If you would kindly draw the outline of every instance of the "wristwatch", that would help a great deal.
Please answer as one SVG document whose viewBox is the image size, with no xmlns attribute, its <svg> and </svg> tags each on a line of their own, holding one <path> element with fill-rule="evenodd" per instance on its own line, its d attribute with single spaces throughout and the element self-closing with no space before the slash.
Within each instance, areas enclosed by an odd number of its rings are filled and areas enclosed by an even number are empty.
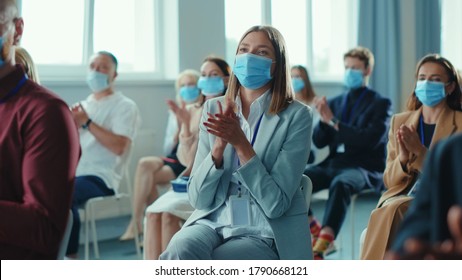
<svg viewBox="0 0 462 280">
<path fill-rule="evenodd" d="M 90 124 L 92 121 L 93 120 L 89 118 L 86 123 L 81 126 L 83 129 L 88 129 Z"/>
<path fill-rule="evenodd" d="M 334 127 L 339 123 L 339 118 L 338 120 L 335 116 L 327 123 L 331 126 Z"/>
</svg>

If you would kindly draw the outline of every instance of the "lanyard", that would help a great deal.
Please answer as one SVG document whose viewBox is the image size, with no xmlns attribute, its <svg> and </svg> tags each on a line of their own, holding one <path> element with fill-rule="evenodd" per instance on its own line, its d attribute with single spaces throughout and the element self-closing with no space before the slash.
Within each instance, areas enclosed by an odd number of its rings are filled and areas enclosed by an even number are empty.
<svg viewBox="0 0 462 280">
<path fill-rule="evenodd" d="M 420 119 L 420 138 L 422 145 L 426 146 L 425 145 L 424 133 L 423 122 L 423 118 L 421 114 Z"/>
<path fill-rule="evenodd" d="M 344 97 L 343 101 L 342 120 L 343 121 L 347 123 L 349 123 L 350 119 L 352 114 L 356 108 L 360 103 L 368 90 L 367 86 L 361 93 L 359 97 L 355 102 L 350 112 L 347 117 L 347 102 L 348 94 Z"/>
<path fill-rule="evenodd" d="M 9 92 L 1 99 L 0 100 L 0 104 L 4 103 L 11 97 L 18 93 L 21 88 L 25 83 L 27 79 L 27 75 L 24 75 L 22 78 L 14 88 Z"/>
<path fill-rule="evenodd" d="M 260 117 L 255 127 L 255 128 L 252 139 L 251 140 L 251 144 L 253 148 L 256 138 L 256 137 L 258 133 L 260 126 L 264 113 L 260 116 Z M 238 157 L 238 166 L 240 166 L 240 161 Z"/>
</svg>

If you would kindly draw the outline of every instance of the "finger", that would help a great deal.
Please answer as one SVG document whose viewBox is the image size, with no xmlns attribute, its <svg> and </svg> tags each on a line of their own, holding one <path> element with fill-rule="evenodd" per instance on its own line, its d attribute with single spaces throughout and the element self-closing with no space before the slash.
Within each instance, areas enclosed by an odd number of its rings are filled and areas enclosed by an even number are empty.
<svg viewBox="0 0 462 280">
<path fill-rule="evenodd" d="M 220 101 L 217 101 L 218 108 L 219 110 L 219 114 L 223 115 L 223 110 L 222 105 Z"/>
<path fill-rule="evenodd" d="M 86 113 L 86 112 L 84 108 L 80 102 L 78 105 L 80 109 L 81 110 Z"/>
<path fill-rule="evenodd" d="M 462 208 L 458 206 L 454 206 L 452 207 L 451 207 L 448 213 L 448 226 L 452 236 L 456 243 L 460 244 L 460 247 L 462 247 Z"/>
<path fill-rule="evenodd" d="M 184 109 L 186 108 L 186 102 L 183 100 L 181 100 L 181 108 Z"/>
</svg>

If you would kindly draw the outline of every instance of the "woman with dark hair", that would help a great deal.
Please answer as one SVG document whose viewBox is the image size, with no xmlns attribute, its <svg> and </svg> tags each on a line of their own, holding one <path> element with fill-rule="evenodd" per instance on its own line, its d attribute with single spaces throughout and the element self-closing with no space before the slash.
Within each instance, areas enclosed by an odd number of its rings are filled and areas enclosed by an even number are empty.
<svg viewBox="0 0 462 280">
<path fill-rule="evenodd" d="M 188 195 L 192 206 L 196 209 L 180 231 L 173 238 L 159 259 L 312 259 L 309 227 L 307 221 L 307 209 L 304 196 L 300 189 L 301 177 L 309 153 L 312 119 L 310 109 L 298 102 L 293 102 L 293 93 L 290 81 L 290 68 L 287 60 L 285 42 L 279 31 L 269 26 L 254 26 L 245 33 L 239 42 L 228 90 L 225 97 L 216 98 L 205 103 L 201 121 L 199 143 L 191 177 L 188 183 Z"/>
<path fill-rule="evenodd" d="M 408 111 L 394 115 L 391 121 L 387 151 L 388 151 L 386 167 L 383 178 L 387 190 L 380 199 L 377 208 L 371 213 L 361 257 L 363 259 L 383 259 L 386 251 L 395 239 L 398 228 L 413 199 L 414 194 L 418 191 L 418 180 L 426 154 L 437 142 L 451 135 L 462 131 L 461 92 L 459 78 L 453 65 L 446 59 L 436 54 L 431 54 L 426 56 L 418 63 L 416 73 L 416 86 L 408 101 L 407 107 Z"/>
<path fill-rule="evenodd" d="M 187 167 L 180 176 L 184 178 L 190 176 L 193 162 L 196 153 L 199 137 L 199 124 L 202 113 L 202 109 L 205 101 L 212 98 L 222 95 L 226 92 L 227 85 L 230 73 L 230 68 L 226 62 L 220 58 L 210 56 L 205 58 L 201 67 L 201 75 L 197 84 L 201 92 L 201 96 L 196 104 L 185 105 L 178 106 L 173 100 L 169 100 L 168 104 L 170 108 L 174 113 L 180 124 L 179 143 L 177 154 L 180 163 Z M 146 219 L 144 241 L 144 259 L 157 259 L 162 251 L 164 251 L 173 235 L 180 229 L 181 222 L 187 219 L 191 214 L 194 209 L 190 204 L 188 200 L 187 193 L 177 192 L 170 190 L 151 204 L 146 210 Z"/>
<path fill-rule="evenodd" d="M 296 65 L 291 68 L 291 72 L 292 84 L 294 91 L 295 95 L 295 99 L 305 104 L 305 105 L 314 106 L 313 102 L 316 95 L 313 88 L 306 68 L 300 65 Z"/>
</svg>

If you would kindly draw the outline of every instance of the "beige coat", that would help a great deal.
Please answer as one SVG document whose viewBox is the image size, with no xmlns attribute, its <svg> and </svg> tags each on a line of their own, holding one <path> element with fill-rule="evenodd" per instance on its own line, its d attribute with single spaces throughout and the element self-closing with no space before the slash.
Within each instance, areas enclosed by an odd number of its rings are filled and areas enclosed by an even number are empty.
<svg viewBox="0 0 462 280">
<path fill-rule="evenodd" d="M 408 172 L 404 171 L 399 161 L 398 148 L 395 132 L 402 124 L 412 125 L 417 129 L 422 108 L 415 111 L 406 112 L 397 114 L 392 117 L 387 148 L 388 153 L 387 156 L 386 168 L 384 174 L 384 182 L 387 190 L 379 200 L 378 207 L 371 213 L 366 236 L 361 254 L 361 259 L 383 259 L 385 252 L 391 245 L 402 219 L 410 204 L 412 198 L 406 196 L 416 177 L 417 173 L 421 172 L 426 153 L 419 155 L 411 154 L 407 167 Z M 455 133 L 462 132 L 462 112 L 455 111 L 446 106 L 439 117 L 437 121 L 430 148 L 439 141 Z"/>
</svg>

